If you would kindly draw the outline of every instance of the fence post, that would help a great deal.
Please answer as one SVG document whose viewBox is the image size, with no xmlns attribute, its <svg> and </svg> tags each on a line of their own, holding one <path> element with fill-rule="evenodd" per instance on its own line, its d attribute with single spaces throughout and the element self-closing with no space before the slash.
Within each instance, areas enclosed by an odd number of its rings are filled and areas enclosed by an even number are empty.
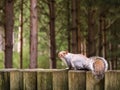
<svg viewBox="0 0 120 90">
<path fill-rule="evenodd" d="M 100 80 L 96 79 L 93 75 L 91 71 L 88 71 L 86 74 L 86 90 L 104 90 L 104 78 Z"/>
<path fill-rule="evenodd" d="M 112 71 L 107 71 L 105 75 L 105 90 L 120 90 L 120 70 L 116 70 Z"/>
<path fill-rule="evenodd" d="M 22 72 L 19 71 L 21 70 L 16 69 L 18 70 L 14 70 L 10 72 L 10 90 L 23 90 L 23 86 L 22 83 L 23 85 L 22 81 L 23 83 Z"/>
<path fill-rule="evenodd" d="M 22 71 L 23 73 L 23 87 L 24 89 L 22 90 L 37 90 L 37 73 L 35 69 L 27 69 L 29 70 L 26 69 Z"/>
<path fill-rule="evenodd" d="M 68 74 L 69 80 L 68 79 L 69 83 L 69 90 L 86 90 L 86 72 L 85 71 L 81 71 L 75 70 L 77 71 L 73 70 L 70 70 Z"/>
<path fill-rule="evenodd" d="M 9 70 L 11 69 L 2 69 L 4 70 L 0 70 L 0 90 L 10 90 L 10 75 Z"/>
<path fill-rule="evenodd" d="M 37 73 L 37 90 L 53 90 L 52 79 L 52 70 L 42 69 L 40 70 L 38 70 Z"/>
<path fill-rule="evenodd" d="M 55 69 L 57 70 L 53 71 L 53 90 L 68 90 L 68 70 L 62 69 Z"/>
</svg>

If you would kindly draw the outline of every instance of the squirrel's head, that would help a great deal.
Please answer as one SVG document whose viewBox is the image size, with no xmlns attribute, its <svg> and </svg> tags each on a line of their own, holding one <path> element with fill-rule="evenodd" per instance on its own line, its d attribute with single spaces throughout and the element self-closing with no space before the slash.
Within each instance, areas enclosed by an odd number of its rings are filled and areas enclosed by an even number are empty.
<svg viewBox="0 0 120 90">
<path fill-rule="evenodd" d="M 66 54 L 67 56 L 68 52 L 69 51 L 60 51 L 58 54 L 59 59 L 60 58 L 64 58 Z"/>
</svg>

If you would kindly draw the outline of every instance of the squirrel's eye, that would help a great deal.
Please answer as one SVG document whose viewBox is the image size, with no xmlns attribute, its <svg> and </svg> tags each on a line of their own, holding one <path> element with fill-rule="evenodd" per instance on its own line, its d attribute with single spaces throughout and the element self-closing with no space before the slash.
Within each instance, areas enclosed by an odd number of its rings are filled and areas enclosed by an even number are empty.
<svg viewBox="0 0 120 90">
<path fill-rule="evenodd" d="M 64 56 L 66 53 L 63 53 Z"/>
</svg>

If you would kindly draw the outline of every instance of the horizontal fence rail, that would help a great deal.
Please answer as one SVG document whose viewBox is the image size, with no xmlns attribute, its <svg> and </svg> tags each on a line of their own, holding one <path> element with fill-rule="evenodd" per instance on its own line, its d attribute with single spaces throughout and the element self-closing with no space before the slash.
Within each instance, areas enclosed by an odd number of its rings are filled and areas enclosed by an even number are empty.
<svg viewBox="0 0 120 90">
<path fill-rule="evenodd" d="M 120 70 L 107 71 L 105 74 L 105 75 L 104 79 L 100 80 L 95 79 L 90 71 L 70 70 L 62 69 L 4 69 L 0 70 L 0 90 L 120 90 Z"/>
</svg>

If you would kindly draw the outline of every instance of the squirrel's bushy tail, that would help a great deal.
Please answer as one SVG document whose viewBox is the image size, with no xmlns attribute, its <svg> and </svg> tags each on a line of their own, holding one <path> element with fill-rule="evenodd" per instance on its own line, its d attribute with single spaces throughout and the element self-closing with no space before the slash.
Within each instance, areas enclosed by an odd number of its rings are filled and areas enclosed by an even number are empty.
<svg viewBox="0 0 120 90">
<path fill-rule="evenodd" d="M 100 79 L 102 79 L 104 77 L 105 69 L 104 64 L 100 61 L 96 61 L 93 65 L 94 69 L 93 73 L 95 76 L 95 78 Z"/>
<path fill-rule="evenodd" d="M 96 58 L 92 59 L 94 60 L 93 66 L 94 70 L 93 68 L 93 73 L 96 79 L 102 79 L 103 78 L 107 67 L 105 66 L 107 66 L 104 60 L 102 59 L 104 58 L 102 58 L 98 57 L 100 58 Z"/>
</svg>

